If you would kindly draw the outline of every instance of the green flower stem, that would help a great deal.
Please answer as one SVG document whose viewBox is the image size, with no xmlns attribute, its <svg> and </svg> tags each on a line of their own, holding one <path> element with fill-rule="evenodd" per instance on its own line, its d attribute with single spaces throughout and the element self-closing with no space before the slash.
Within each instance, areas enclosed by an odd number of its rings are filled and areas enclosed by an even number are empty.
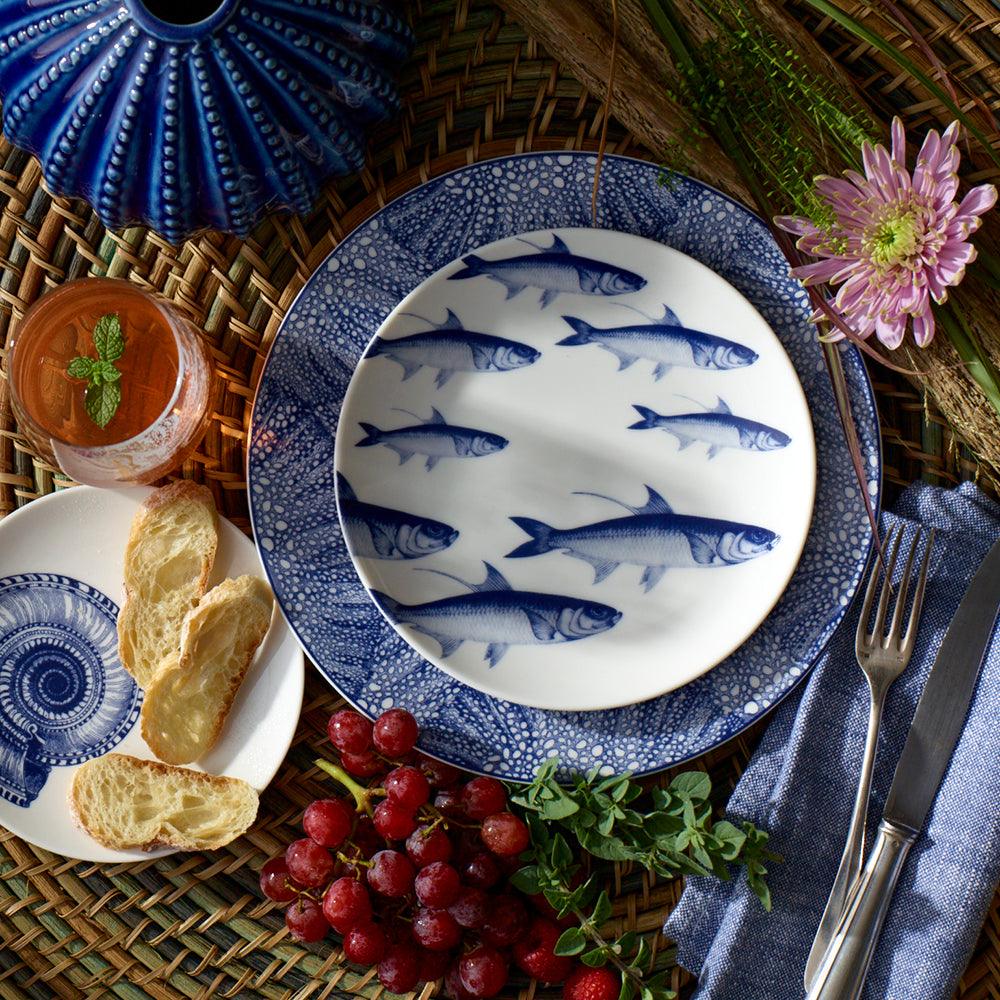
<svg viewBox="0 0 1000 1000">
<path fill-rule="evenodd" d="M 829 0 L 806 0 L 809 6 L 826 16 L 856 37 L 890 58 L 902 69 L 915 78 L 945 106 L 954 116 L 977 140 L 983 151 L 995 165 L 1000 166 L 1000 155 L 968 114 L 964 112 L 944 87 L 926 73 L 897 47 L 841 9 Z"/>
<path fill-rule="evenodd" d="M 938 310 L 937 319 L 965 365 L 969 375 L 984 393 L 999 416 L 1000 414 L 1000 382 L 994 369 L 977 346 L 974 335 L 961 313 L 951 305 Z"/>
<path fill-rule="evenodd" d="M 332 778 L 344 786 L 355 800 L 357 811 L 371 815 L 373 811 L 371 800 L 373 790 L 366 788 L 357 782 L 340 766 L 324 759 L 315 759 L 314 764 Z"/>
</svg>

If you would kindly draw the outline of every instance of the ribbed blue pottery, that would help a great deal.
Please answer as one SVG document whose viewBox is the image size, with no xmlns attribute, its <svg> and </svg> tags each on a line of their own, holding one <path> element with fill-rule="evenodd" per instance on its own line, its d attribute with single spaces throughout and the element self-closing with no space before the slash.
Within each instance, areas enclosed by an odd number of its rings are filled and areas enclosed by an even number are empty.
<svg viewBox="0 0 1000 1000">
<path fill-rule="evenodd" d="M 282 207 L 307 212 L 326 176 L 358 170 L 363 165 L 366 129 L 398 106 L 392 71 L 408 53 L 412 39 L 408 25 L 385 3 L 365 0 L 0 0 L 0 96 L 3 100 L 3 129 L 9 139 L 40 157 L 47 185 L 54 193 L 85 198 L 111 230 L 141 221 L 175 243 L 203 227 L 245 234 L 266 210 Z"/>
</svg>

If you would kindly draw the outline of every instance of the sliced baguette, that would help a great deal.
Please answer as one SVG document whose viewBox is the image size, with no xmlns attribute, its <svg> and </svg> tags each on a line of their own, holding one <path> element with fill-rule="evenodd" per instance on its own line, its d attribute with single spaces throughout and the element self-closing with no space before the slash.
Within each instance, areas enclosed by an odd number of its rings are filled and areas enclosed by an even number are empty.
<svg viewBox="0 0 1000 1000">
<path fill-rule="evenodd" d="M 256 651 L 269 628 L 273 607 L 273 596 L 268 585 L 256 577 L 244 576 L 224 581 L 205 595 L 196 608 L 185 617 L 181 631 L 179 653 L 167 658 L 146 691 L 141 714 L 142 735 L 151 750 L 162 760 L 172 764 L 185 764 L 199 759 L 214 746 Z"/>
<path fill-rule="evenodd" d="M 148 688 L 163 660 L 178 647 L 181 627 L 184 617 L 204 594 L 215 557 L 218 542 L 217 513 L 211 493 L 206 487 L 183 480 L 155 491 L 141 506 L 134 517 L 126 549 L 124 578 L 125 600 L 118 617 L 119 657 L 122 664 L 144 689 Z"/>
<path fill-rule="evenodd" d="M 86 762 L 77 769 L 70 790 L 70 808 L 76 823 L 101 844 L 115 850 L 139 849 L 148 850 L 163 846 L 189 850 L 209 850 L 224 846 L 242 834 L 253 824 L 258 808 L 258 793 L 247 783 L 237 778 L 219 777 L 120 754 L 113 753 Z"/>
</svg>

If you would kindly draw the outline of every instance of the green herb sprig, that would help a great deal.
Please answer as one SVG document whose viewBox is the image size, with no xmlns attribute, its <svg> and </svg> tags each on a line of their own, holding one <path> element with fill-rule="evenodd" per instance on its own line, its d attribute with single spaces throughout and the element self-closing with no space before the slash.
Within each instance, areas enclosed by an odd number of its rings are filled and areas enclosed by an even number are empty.
<svg viewBox="0 0 1000 1000">
<path fill-rule="evenodd" d="M 90 336 L 98 357 L 77 356 L 68 363 L 67 372 L 70 377 L 89 381 L 85 391 L 85 408 L 92 421 L 103 429 L 113 418 L 121 402 L 121 374 L 114 363 L 122 357 L 125 347 L 125 339 L 118 315 L 106 314 L 98 320 Z"/>
<path fill-rule="evenodd" d="M 668 878 L 681 874 L 710 875 L 728 881 L 731 865 L 743 866 L 748 884 L 767 911 L 772 903 L 765 879 L 767 862 L 781 859 L 767 848 L 768 835 L 747 821 L 738 827 L 727 820 L 713 821 L 710 778 L 702 772 L 683 772 L 666 788 L 654 788 L 649 792 L 628 774 L 601 779 L 597 770 L 576 777 L 565 787 L 556 779 L 559 761 L 553 758 L 540 768 L 533 783 L 513 791 L 512 802 L 523 810 L 531 832 L 531 845 L 522 858 L 528 863 L 511 877 L 515 887 L 528 894 L 541 893 L 561 918 L 572 914 L 579 923 L 563 932 L 555 948 L 557 954 L 579 956 L 582 963 L 594 967 L 612 965 L 622 974 L 621 1000 L 671 1000 L 675 995 L 668 985 L 669 969 L 654 969 L 649 941 L 631 931 L 610 940 L 602 930 L 613 910 L 599 873 L 586 875 L 572 843 L 602 861 L 635 863 Z"/>
</svg>

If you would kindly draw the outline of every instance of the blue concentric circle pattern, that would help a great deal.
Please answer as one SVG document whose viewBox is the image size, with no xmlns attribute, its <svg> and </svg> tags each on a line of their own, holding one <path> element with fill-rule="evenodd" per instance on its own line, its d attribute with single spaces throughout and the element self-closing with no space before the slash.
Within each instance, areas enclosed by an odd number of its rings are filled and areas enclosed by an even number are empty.
<svg viewBox="0 0 1000 1000">
<path fill-rule="evenodd" d="M 287 620 L 318 668 L 350 701 L 372 716 L 396 704 L 413 710 L 422 727 L 421 749 L 461 766 L 513 780 L 528 780 L 541 761 L 558 754 L 568 769 L 651 772 L 696 756 L 738 734 L 794 687 L 842 620 L 862 572 L 871 540 L 865 510 L 805 293 L 788 274 L 787 264 L 763 222 L 744 207 L 704 184 L 643 161 L 614 156 L 605 158 L 596 226 L 654 239 L 689 255 L 721 275 L 750 301 L 775 331 L 795 367 L 810 406 L 817 449 L 817 492 L 813 521 L 800 564 L 782 598 L 759 630 L 719 666 L 687 686 L 651 701 L 603 712 L 554 712 L 520 706 L 485 695 L 444 674 L 419 656 L 384 620 L 355 573 L 337 519 L 333 449 L 341 404 L 355 366 L 377 328 L 402 298 L 440 267 L 482 245 L 511 235 L 546 228 L 589 226 L 593 153 L 528 154 L 476 164 L 437 178 L 391 203 L 343 240 L 311 278 L 287 314 L 268 360 L 255 403 L 248 463 L 251 514 L 260 555 Z M 878 424 L 871 388 L 858 351 L 845 346 L 842 356 L 867 471 L 869 496 L 878 504 L 881 470 Z"/>
</svg>

